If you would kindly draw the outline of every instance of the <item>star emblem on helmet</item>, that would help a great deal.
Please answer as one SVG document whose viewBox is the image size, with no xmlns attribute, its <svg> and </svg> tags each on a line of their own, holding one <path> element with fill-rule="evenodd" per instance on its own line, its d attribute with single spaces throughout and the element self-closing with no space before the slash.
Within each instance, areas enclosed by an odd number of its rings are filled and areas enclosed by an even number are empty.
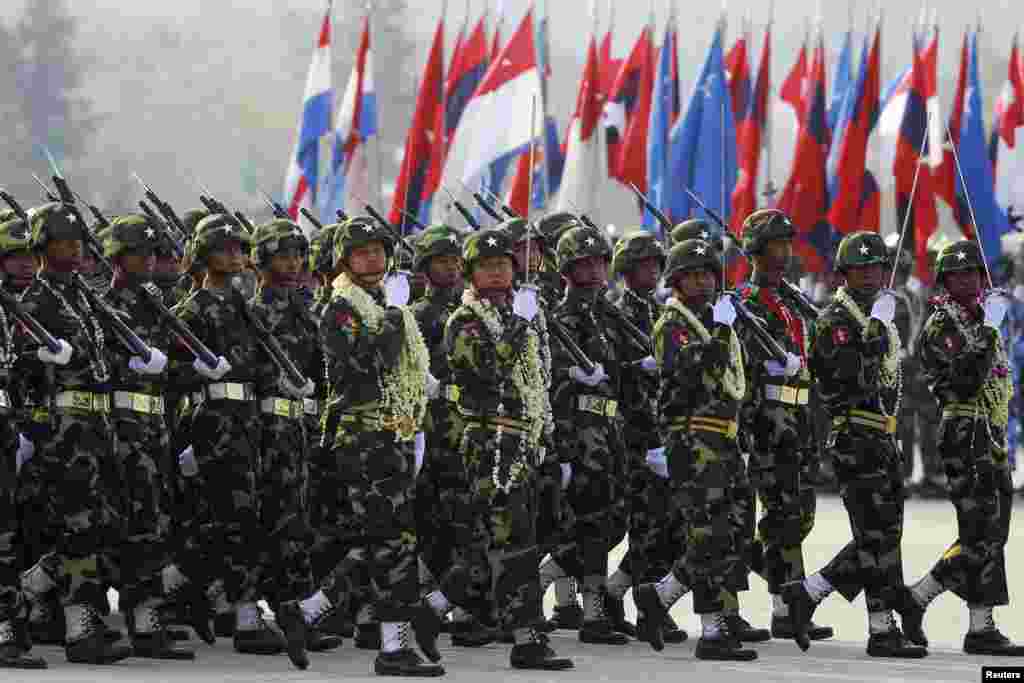
<svg viewBox="0 0 1024 683">
<path fill-rule="evenodd" d="M 956 254 L 958 260 L 961 261 L 965 261 L 967 258 L 966 252 L 960 251 Z"/>
<path fill-rule="evenodd" d="M 363 230 L 368 233 L 372 233 L 374 231 L 374 227 L 369 224 L 365 224 L 361 226 Z"/>
<path fill-rule="evenodd" d="M 73 224 L 77 222 L 77 217 L 73 214 L 68 214 L 67 216 L 67 220 L 68 222 Z"/>
<path fill-rule="evenodd" d="M 456 236 L 455 235 L 451 235 L 446 239 L 449 241 L 454 244 L 458 241 Z"/>
<path fill-rule="evenodd" d="M 698 246 L 697 246 L 695 250 L 698 255 L 702 255 L 702 256 L 706 254 L 706 249 L 707 248 L 702 245 Z"/>
<path fill-rule="evenodd" d="M 866 244 L 862 244 L 860 248 L 860 253 L 865 256 L 869 254 L 870 250 Z"/>
<path fill-rule="evenodd" d="M 225 225 L 222 229 L 225 234 L 229 234 L 233 231 L 230 225 Z"/>
<path fill-rule="evenodd" d="M 588 237 L 585 241 L 586 246 L 593 246 L 594 242 L 593 238 Z"/>
<path fill-rule="evenodd" d="M 155 231 L 150 227 L 145 230 L 145 232 L 146 236 L 150 239 L 152 239 L 155 235 Z"/>
<path fill-rule="evenodd" d="M 491 247 L 493 247 L 497 246 L 497 240 L 493 237 L 491 237 L 486 240 L 487 245 Z"/>
</svg>

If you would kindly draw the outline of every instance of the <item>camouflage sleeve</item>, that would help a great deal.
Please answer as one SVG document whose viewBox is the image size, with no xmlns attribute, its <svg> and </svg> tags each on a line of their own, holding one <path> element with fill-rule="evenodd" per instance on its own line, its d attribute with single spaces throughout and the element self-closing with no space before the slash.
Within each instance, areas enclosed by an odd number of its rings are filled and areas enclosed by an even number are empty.
<svg viewBox="0 0 1024 683">
<path fill-rule="evenodd" d="M 365 374 L 372 368 L 382 371 L 395 365 L 402 348 L 404 329 L 404 319 L 402 311 L 396 308 L 387 309 L 376 332 L 372 331 L 346 299 L 338 297 L 333 299 L 324 309 L 320 326 L 320 334 L 329 377 L 345 376 L 347 367 L 357 370 L 357 376 Z"/>
<path fill-rule="evenodd" d="M 467 381 L 482 381 L 489 384 L 497 383 L 514 371 L 514 366 L 521 343 L 520 339 L 526 329 L 526 324 L 515 315 L 506 327 L 501 338 L 493 340 L 483 323 L 470 312 L 464 309 L 455 313 L 447 323 L 445 337 L 449 364 L 458 384 L 463 385 Z"/>
<path fill-rule="evenodd" d="M 863 339 L 860 331 L 852 322 L 831 316 L 823 316 L 818 322 L 810 343 L 809 364 L 819 385 L 822 396 L 827 402 L 831 396 L 848 395 L 861 395 L 877 386 L 881 358 L 888 350 L 888 338 L 877 321 L 870 322 L 867 341 Z"/>
<path fill-rule="evenodd" d="M 925 380 L 940 401 L 948 402 L 952 401 L 961 402 L 969 401 L 977 395 L 990 372 L 994 361 L 998 332 L 990 327 L 982 327 L 980 335 L 982 342 L 979 349 L 967 349 L 964 337 L 951 321 L 945 318 L 945 314 L 933 314 L 922 331 L 917 348 L 917 354 Z"/>
<path fill-rule="evenodd" d="M 44 386 L 47 381 L 46 365 L 38 358 L 37 351 L 41 346 L 28 332 L 21 323 L 13 325 L 11 332 L 13 346 L 16 356 L 11 374 L 25 395 L 31 389 Z M 42 296 L 37 292 L 29 290 L 21 301 L 24 309 L 36 319 L 44 328 L 59 337 L 51 317 L 58 315 L 55 307 L 43 305 Z"/>
<path fill-rule="evenodd" d="M 172 386 L 181 387 L 203 383 L 203 379 L 194 369 L 195 358 L 182 338 L 174 336 L 167 351 L 168 361 L 167 369 L 168 383 Z M 195 297 L 191 296 L 174 307 L 171 312 L 190 329 L 200 341 L 209 346 L 210 342 L 210 335 L 207 316 L 202 315 L 201 307 Z"/>
</svg>

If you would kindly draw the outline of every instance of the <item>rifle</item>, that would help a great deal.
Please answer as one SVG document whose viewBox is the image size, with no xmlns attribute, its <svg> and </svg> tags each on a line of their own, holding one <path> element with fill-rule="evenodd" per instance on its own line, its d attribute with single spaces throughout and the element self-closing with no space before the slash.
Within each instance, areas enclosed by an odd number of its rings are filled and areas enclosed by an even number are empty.
<svg viewBox="0 0 1024 683">
<path fill-rule="evenodd" d="M 176 240 L 172 237 L 172 241 L 179 245 L 183 244 L 189 240 L 188 232 L 170 204 L 160 199 L 149 185 L 143 181 L 137 173 L 133 173 L 134 178 L 143 186 L 145 196 L 167 221 L 168 229 L 167 228 L 168 236 L 172 236 L 172 230 L 178 235 Z M 182 256 L 183 250 L 176 249 L 179 253 L 179 260 Z"/>
<path fill-rule="evenodd" d="M 649 213 L 653 215 L 662 228 L 663 240 L 666 244 L 670 241 L 670 235 L 674 226 L 664 213 L 659 210 L 632 182 L 628 184 L 638 199 Z"/>
<path fill-rule="evenodd" d="M 145 200 L 141 200 L 138 205 L 143 212 L 158 229 L 162 231 L 163 235 L 167 238 L 178 260 L 184 259 L 184 250 L 182 246 L 172 234 L 167 226 L 156 215 L 152 209 Z"/>
<path fill-rule="evenodd" d="M 303 216 L 315 226 L 318 230 L 322 230 L 323 226 L 322 222 L 315 217 L 309 210 L 305 208 L 301 208 L 300 211 L 302 216 Z"/>
<path fill-rule="evenodd" d="M 453 205 L 462 216 L 468 225 L 474 230 L 479 230 L 480 226 L 473 215 L 465 208 L 447 188 L 443 188 L 448 195 Z"/>
<path fill-rule="evenodd" d="M 59 201 L 59 197 L 57 197 L 43 181 L 34 173 L 31 175 L 34 179 L 40 186 L 43 192 L 43 195 L 46 200 L 50 202 L 55 202 Z"/>
<path fill-rule="evenodd" d="M 59 353 L 61 349 L 60 343 L 37 319 L 24 309 L 24 305 L 8 292 L 0 287 L 0 303 L 15 320 L 22 324 L 29 333 L 36 341 L 44 346 L 53 354 Z"/>
<path fill-rule="evenodd" d="M 174 334 L 179 337 L 192 354 L 206 366 L 212 368 L 217 366 L 218 360 L 216 356 L 194 333 L 188 326 L 170 311 L 162 301 L 162 295 L 158 287 L 152 283 L 146 283 L 141 286 L 148 304 L 152 306 Z"/>
<path fill-rule="evenodd" d="M 365 209 L 370 216 L 390 233 L 392 238 L 396 240 L 396 242 L 402 246 L 415 258 L 416 254 L 415 248 L 408 242 L 406 238 L 400 235 L 394 228 L 372 205 L 366 204 Z"/>
<path fill-rule="evenodd" d="M 738 317 L 745 326 L 749 329 L 764 352 L 769 356 L 784 364 L 788 355 L 785 349 L 768 331 L 761 320 L 747 308 L 738 292 L 730 291 L 725 293 L 732 301 Z"/>
<path fill-rule="evenodd" d="M 280 370 L 295 387 L 302 387 L 307 383 L 307 378 L 290 357 L 270 331 L 252 314 L 243 295 L 238 289 L 232 288 L 232 296 L 249 328 L 254 334 L 258 341 Z"/>
<path fill-rule="evenodd" d="M 152 358 L 152 350 L 120 317 L 117 312 L 99 297 L 94 290 L 90 287 L 81 274 L 76 272 L 75 276 L 83 293 L 92 308 L 106 317 L 116 336 L 125 348 L 133 355 L 140 357 L 145 363 L 149 363 Z"/>
<path fill-rule="evenodd" d="M 648 355 L 653 355 L 654 349 L 650 336 L 638 327 L 620 310 L 607 300 L 603 294 L 598 294 L 597 299 L 600 306 L 605 310 L 607 314 L 616 319 L 632 342 L 642 350 L 646 351 Z"/>
</svg>

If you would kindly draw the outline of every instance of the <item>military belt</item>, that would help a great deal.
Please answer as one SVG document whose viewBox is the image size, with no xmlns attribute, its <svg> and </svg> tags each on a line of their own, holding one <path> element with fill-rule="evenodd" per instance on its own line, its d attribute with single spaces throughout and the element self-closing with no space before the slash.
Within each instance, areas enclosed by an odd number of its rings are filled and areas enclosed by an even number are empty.
<svg viewBox="0 0 1024 683">
<path fill-rule="evenodd" d="M 379 431 L 392 431 L 404 436 L 415 434 L 416 427 L 411 418 L 406 418 L 401 416 L 385 415 L 375 411 L 367 411 L 365 412 L 354 412 L 341 413 L 339 417 L 340 422 L 361 425 Z"/>
<path fill-rule="evenodd" d="M 885 415 L 869 411 L 857 410 L 850 410 L 846 416 L 838 416 L 832 419 L 832 424 L 833 428 L 840 427 L 846 424 L 854 424 L 892 435 L 896 433 L 897 427 L 897 417 Z"/>
<path fill-rule="evenodd" d="M 686 418 L 679 418 L 672 421 L 669 426 L 669 431 L 698 431 L 716 433 L 735 440 L 738 432 L 738 424 L 736 420 L 706 416 L 693 416 Z"/>
<path fill-rule="evenodd" d="M 981 407 L 975 404 L 969 403 L 950 403 L 943 407 L 942 415 L 942 419 L 947 419 L 956 417 L 963 418 L 976 419 L 987 418 L 987 415 Z"/>
<path fill-rule="evenodd" d="M 320 412 L 320 404 L 316 399 L 308 398 L 302 399 L 303 407 L 303 412 L 307 415 L 314 416 L 319 416 Z"/>
<path fill-rule="evenodd" d="M 590 395 L 580 395 L 577 401 L 577 410 L 584 412 L 588 412 L 597 415 L 610 418 L 615 417 L 618 413 L 618 405 L 617 401 L 603 397 Z"/>
<path fill-rule="evenodd" d="M 12 404 L 9 392 L 5 390 L 0 390 L 0 414 L 5 414 L 10 412 L 12 408 Z"/>
<path fill-rule="evenodd" d="M 54 397 L 53 406 L 59 409 L 71 409 L 101 413 L 110 413 L 110 394 L 76 390 L 69 390 L 57 393 Z"/>
<path fill-rule="evenodd" d="M 529 422 L 525 420 L 502 416 L 493 416 L 467 415 L 463 412 L 467 426 L 487 429 L 498 430 L 520 434 L 528 433 L 531 431 Z"/>
<path fill-rule="evenodd" d="M 764 398 L 767 400 L 793 405 L 807 405 L 809 398 L 809 389 L 805 388 L 800 388 L 792 386 L 766 385 L 764 388 Z"/>
<path fill-rule="evenodd" d="M 263 399 L 260 403 L 261 412 L 281 417 L 293 419 L 297 419 L 301 417 L 305 414 L 305 409 L 303 401 L 290 399 L 279 397 L 268 397 Z"/>
<path fill-rule="evenodd" d="M 203 394 L 207 400 L 212 400 L 253 401 L 255 397 L 254 385 L 251 383 L 219 382 L 208 384 L 204 387 Z"/>
<path fill-rule="evenodd" d="M 164 401 L 163 397 L 141 393 L 122 391 L 114 391 L 114 407 L 118 409 L 122 409 L 140 413 L 162 415 L 164 414 Z"/>
</svg>

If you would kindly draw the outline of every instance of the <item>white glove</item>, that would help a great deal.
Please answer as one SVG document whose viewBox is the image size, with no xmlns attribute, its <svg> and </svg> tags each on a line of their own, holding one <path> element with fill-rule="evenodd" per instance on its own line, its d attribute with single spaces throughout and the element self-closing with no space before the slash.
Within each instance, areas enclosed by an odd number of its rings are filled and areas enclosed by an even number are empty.
<svg viewBox="0 0 1024 683">
<path fill-rule="evenodd" d="M 38 349 L 37 356 L 43 362 L 62 366 L 66 366 L 70 361 L 73 351 L 69 343 L 63 339 L 57 339 L 60 346 L 60 351 L 55 354 L 51 353 L 48 348 L 44 346 Z"/>
<path fill-rule="evenodd" d="M 1001 326 L 1008 312 L 1009 302 L 1003 293 L 995 293 L 986 297 L 983 304 L 984 318 L 984 325 L 990 326 L 998 330 Z"/>
<path fill-rule="evenodd" d="M 722 295 L 714 305 L 713 310 L 713 322 L 732 327 L 736 318 L 736 313 L 735 308 L 730 298 Z"/>
<path fill-rule="evenodd" d="M 228 361 L 223 356 L 219 356 L 217 360 L 217 365 L 212 368 L 208 366 L 201 360 L 197 358 L 193 363 L 193 367 L 197 373 L 210 380 L 215 382 L 220 380 L 226 374 L 231 371 L 232 367 Z"/>
<path fill-rule="evenodd" d="M 428 370 L 426 373 L 426 397 L 431 400 L 435 399 L 439 396 L 441 384 Z"/>
<path fill-rule="evenodd" d="M 667 460 L 664 446 L 659 448 L 648 450 L 646 456 L 646 462 L 651 471 L 661 478 L 668 479 L 669 475 L 667 464 Z"/>
<path fill-rule="evenodd" d="M 770 376 L 777 377 L 783 376 L 791 377 L 797 374 L 800 370 L 802 363 L 801 358 L 794 354 L 787 352 L 787 358 L 784 366 L 775 359 L 765 361 L 764 366 Z"/>
<path fill-rule="evenodd" d="M 409 274 L 403 271 L 398 271 L 388 276 L 384 283 L 385 302 L 387 307 L 392 307 L 405 306 L 409 301 L 411 289 L 410 290 Z"/>
<path fill-rule="evenodd" d="M 16 454 L 16 475 L 22 467 L 22 466 L 32 459 L 35 450 L 33 442 L 25 437 L 24 435 L 19 433 L 19 445 Z"/>
<path fill-rule="evenodd" d="M 589 387 L 595 386 L 608 379 L 602 364 L 596 364 L 593 373 L 589 374 L 585 373 L 582 369 L 576 366 L 571 367 L 569 374 L 572 379 Z"/>
<path fill-rule="evenodd" d="M 309 379 L 305 377 L 305 383 L 300 387 L 293 384 L 287 377 L 282 375 L 279 380 L 279 386 L 286 394 L 296 399 L 310 398 L 315 392 L 315 384 Z"/>
<path fill-rule="evenodd" d="M 199 471 L 198 463 L 195 458 L 194 453 L 193 446 L 190 445 L 180 453 L 178 457 L 179 468 L 184 477 L 193 477 L 197 475 Z"/>
<path fill-rule="evenodd" d="M 425 456 L 425 435 L 422 431 L 415 434 L 414 451 L 415 455 L 414 478 L 418 477 L 418 475 L 422 468 Z"/>
<path fill-rule="evenodd" d="M 1013 297 L 1019 301 L 1024 302 L 1024 284 L 1018 284 L 1013 291 Z"/>
<path fill-rule="evenodd" d="M 513 314 L 531 323 L 539 311 L 537 296 L 537 289 L 527 284 L 516 291 L 513 298 Z"/>
<path fill-rule="evenodd" d="M 892 294 L 887 292 L 879 295 L 873 304 L 870 314 L 871 318 L 878 320 L 884 324 L 889 324 L 894 320 L 896 302 Z"/>
<path fill-rule="evenodd" d="M 569 463 L 560 463 L 561 475 L 561 488 L 564 492 L 568 488 L 572 475 L 572 465 Z"/>
<path fill-rule="evenodd" d="M 642 370 L 653 375 L 658 372 L 658 364 L 653 356 L 648 356 L 639 361 L 639 364 Z"/>
<path fill-rule="evenodd" d="M 130 369 L 139 374 L 155 375 L 162 373 L 165 368 L 167 363 L 167 356 L 158 349 L 150 347 L 151 357 L 148 364 L 140 357 L 134 356 L 130 358 L 129 363 Z"/>
</svg>

